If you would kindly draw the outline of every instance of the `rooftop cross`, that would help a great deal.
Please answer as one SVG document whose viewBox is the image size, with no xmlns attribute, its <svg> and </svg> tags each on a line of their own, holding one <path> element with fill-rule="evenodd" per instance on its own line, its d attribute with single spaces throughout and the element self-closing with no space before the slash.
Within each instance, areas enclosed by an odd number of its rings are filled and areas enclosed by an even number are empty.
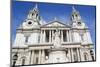
<svg viewBox="0 0 100 67">
<path fill-rule="evenodd" d="M 73 4 L 72 8 L 73 12 L 76 12 L 76 10 Z"/>
<path fill-rule="evenodd" d="M 38 9 L 38 7 L 37 2 L 34 8 L 37 9 Z"/>
<path fill-rule="evenodd" d="M 54 17 L 55 22 L 57 19 L 57 17 Z"/>
</svg>

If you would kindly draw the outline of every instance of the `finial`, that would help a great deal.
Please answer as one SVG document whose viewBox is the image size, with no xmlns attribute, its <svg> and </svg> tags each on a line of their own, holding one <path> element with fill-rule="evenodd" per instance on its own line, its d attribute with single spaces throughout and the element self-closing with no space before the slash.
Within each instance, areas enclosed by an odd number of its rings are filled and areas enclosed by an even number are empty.
<svg viewBox="0 0 100 67">
<path fill-rule="evenodd" d="M 73 4 L 72 8 L 73 12 L 76 12 L 76 10 Z"/>
<path fill-rule="evenodd" d="M 38 9 L 38 7 L 37 2 L 34 8 L 34 9 Z"/>
<path fill-rule="evenodd" d="M 55 22 L 57 19 L 57 17 L 54 17 Z"/>
</svg>

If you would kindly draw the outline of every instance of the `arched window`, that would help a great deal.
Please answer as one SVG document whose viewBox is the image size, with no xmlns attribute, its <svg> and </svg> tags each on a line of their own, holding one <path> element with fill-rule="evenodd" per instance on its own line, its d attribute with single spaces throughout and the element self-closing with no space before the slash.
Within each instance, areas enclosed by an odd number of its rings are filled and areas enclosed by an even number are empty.
<svg viewBox="0 0 100 67">
<path fill-rule="evenodd" d="M 22 57 L 21 58 L 21 65 L 25 65 L 25 61 L 26 57 L 24 56 Z"/>
<path fill-rule="evenodd" d="M 26 58 L 22 59 L 22 65 L 25 65 L 25 59 Z"/>
<path fill-rule="evenodd" d="M 32 17 L 34 14 L 35 13 L 32 13 Z"/>
<path fill-rule="evenodd" d="M 88 61 L 88 54 L 86 53 L 84 53 L 84 60 L 87 61 Z"/>
<path fill-rule="evenodd" d="M 75 16 L 78 17 L 77 13 Z"/>
</svg>

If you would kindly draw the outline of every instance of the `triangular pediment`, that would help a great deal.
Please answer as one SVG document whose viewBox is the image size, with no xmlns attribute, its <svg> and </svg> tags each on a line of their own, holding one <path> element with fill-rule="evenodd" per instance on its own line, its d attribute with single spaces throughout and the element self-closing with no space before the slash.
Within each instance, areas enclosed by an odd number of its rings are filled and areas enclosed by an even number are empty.
<svg viewBox="0 0 100 67">
<path fill-rule="evenodd" d="M 64 24 L 58 21 L 54 21 L 52 22 L 51 22 L 45 25 L 42 26 L 46 27 L 66 27 L 66 24 Z"/>
</svg>

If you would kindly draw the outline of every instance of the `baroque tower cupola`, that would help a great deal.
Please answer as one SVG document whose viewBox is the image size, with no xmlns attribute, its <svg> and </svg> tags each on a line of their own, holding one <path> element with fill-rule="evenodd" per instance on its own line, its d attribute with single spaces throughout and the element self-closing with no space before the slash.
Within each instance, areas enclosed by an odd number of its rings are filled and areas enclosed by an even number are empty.
<svg viewBox="0 0 100 67">
<path fill-rule="evenodd" d="M 77 10 L 76 10 L 74 6 L 72 8 L 71 20 L 71 24 L 73 28 L 86 28 L 86 26 L 82 20 L 81 16 Z"/>
<path fill-rule="evenodd" d="M 40 23 L 40 17 L 38 7 L 37 3 L 34 8 L 31 10 L 30 10 L 28 15 L 26 19 L 23 24 L 23 28 L 26 28 L 24 29 L 29 28 L 27 29 L 35 28 L 39 27 Z"/>
<path fill-rule="evenodd" d="M 34 8 L 31 10 L 30 11 L 27 17 L 27 19 L 31 19 L 35 21 L 39 21 L 40 19 L 38 7 L 37 3 Z"/>
</svg>

